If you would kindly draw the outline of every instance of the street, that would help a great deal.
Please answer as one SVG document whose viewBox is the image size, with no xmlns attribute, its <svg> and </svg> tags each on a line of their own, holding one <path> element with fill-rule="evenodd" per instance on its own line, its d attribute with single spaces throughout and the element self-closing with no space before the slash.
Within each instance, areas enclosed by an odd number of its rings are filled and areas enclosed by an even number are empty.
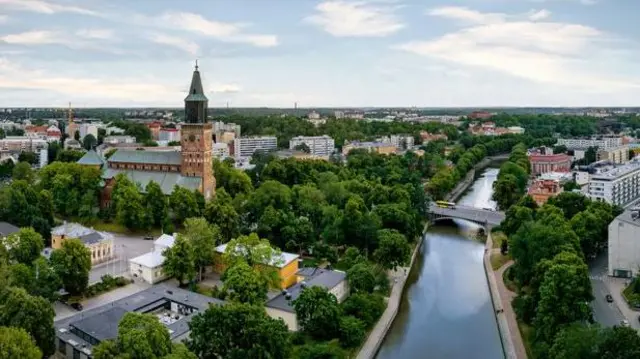
<svg viewBox="0 0 640 359">
<path fill-rule="evenodd" d="M 623 319 L 627 319 L 632 327 L 639 328 L 639 324 L 635 315 L 629 318 L 630 313 L 625 316 L 621 310 L 626 308 L 627 304 L 623 300 L 619 292 L 621 288 L 613 289 L 611 284 L 617 279 L 611 278 L 607 275 L 607 262 L 608 264 L 607 252 L 599 254 L 596 259 L 589 263 L 589 275 L 591 282 L 594 299 L 591 304 L 593 311 L 594 320 L 603 326 L 608 327 L 612 327 L 620 324 Z M 606 294 L 611 294 L 614 300 L 611 304 L 606 301 Z"/>
<path fill-rule="evenodd" d="M 108 274 L 114 276 L 122 275 L 128 277 L 129 265 L 129 259 L 139 256 L 152 250 L 154 241 L 150 240 L 144 240 L 143 237 L 131 236 L 127 236 L 119 234 L 114 234 L 114 250 L 116 258 L 108 262 L 98 264 L 92 267 L 90 272 L 89 283 L 93 283 L 98 282 L 103 275 Z"/>
</svg>

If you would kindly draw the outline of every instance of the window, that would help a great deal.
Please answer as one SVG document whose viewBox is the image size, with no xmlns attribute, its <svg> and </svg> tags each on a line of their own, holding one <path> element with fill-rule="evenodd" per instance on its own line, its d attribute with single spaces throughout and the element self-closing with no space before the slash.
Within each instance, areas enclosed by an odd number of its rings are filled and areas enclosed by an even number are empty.
<svg viewBox="0 0 640 359">
<path fill-rule="evenodd" d="M 80 352 L 79 350 L 74 348 L 73 351 L 73 359 L 80 359 Z"/>
</svg>

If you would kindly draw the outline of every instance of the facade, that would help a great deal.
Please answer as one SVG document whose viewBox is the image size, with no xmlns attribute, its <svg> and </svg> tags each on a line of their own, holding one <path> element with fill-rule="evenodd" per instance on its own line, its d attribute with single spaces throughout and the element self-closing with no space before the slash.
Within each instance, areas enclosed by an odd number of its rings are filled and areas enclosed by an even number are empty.
<svg viewBox="0 0 640 359">
<path fill-rule="evenodd" d="M 253 137 L 239 137 L 234 140 L 234 157 L 250 157 L 257 151 L 261 151 L 268 152 L 273 151 L 277 149 L 277 138 L 274 136 L 257 136 Z"/>
<path fill-rule="evenodd" d="M 626 211 L 617 217 L 609 224 L 608 231 L 608 272 L 609 276 L 631 278 L 639 274 L 640 266 L 640 210 L 636 208 L 636 210 Z"/>
<path fill-rule="evenodd" d="M 622 144 L 622 137 L 595 137 L 593 138 L 571 138 L 567 139 L 559 138 L 555 146 L 563 145 L 569 149 L 581 149 L 585 150 L 591 147 L 596 147 L 601 150 L 607 150 L 607 149 L 620 147 Z"/>
<path fill-rule="evenodd" d="M 597 161 L 609 161 L 616 164 L 621 164 L 625 163 L 629 161 L 629 146 L 622 146 L 614 148 L 599 150 L 597 153 Z"/>
<path fill-rule="evenodd" d="M 51 143 L 52 142 L 57 142 L 61 141 L 62 133 L 59 128 L 55 125 L 52 125 L 47 128 L 46 134 L 46 138 L 47 142 Z"/>
<path fill-rule="evenodd" d="M 391 135 L 383 138 L 382 137 L 381 142 L 390 144 L 394 146 L 399 150 L 407 150 L 413 148 L 414 144 L 414 137 L 410 135 Z"/>
<path fill-rule="evenodd" d="M 163 128 L 159 130 L 159 139 L 160 141 L 164 141 L 171 142 L 180 141 L 180 132 L 178 129 L 170 128 Z"/>
<path fill-rule="evenodd" d="M 0 139 L 0 151 L 18 155 L 23 152 L 34 152 L 39 159 L 38 166 L 41 168 L 47 165 L 48 161 L 48 156 L 45 156 L 48 152 L 48 144 L 47 140 L 40 138 L 34 138 L 26 136 L 7 136 L 3 139 Z M 43 156 L 42 153 L 46 154 Z"/>
<path fill-rule="evenodd" d="M 131 144 L 136 143 L 136 138 L 132 136 L 124 135 L 111 135 L 109 136 L 108 136 L 103 139 L 103 143 L 111 145 L 124 144 Z"/>
<path fill-rule="evenodd" d="M 273 258 L 269 263 L 265 263 L 264 265 L 275 268 L 277 271 L 281 280 L 279 288 L 284 289 L 289 287 L 297 282 L 296 274 L 298 270 L 298 261 L 299 255 L 291 253 L 284 252 L 277 258 Z M 214 261 L 214 271 L 221 274 L 225 271 L 227 267 L 222 258 L 226 250 L 227 244 L 223 244 L 215 247 L 216 257 Z"/>
<path fill-rule="evenodd" d="M 350 151 L 358 149 L 363 149 L 369 152 L 374 152 L 380 154 L 395 154 L 397 151 L 397 147 L 389 143 L 377 142 L 361 142 L 355 141 L 353 142 L 346 142 L 342 149 L 342 154 L 346 156 Z"/>
<path fill-rule="evenodd" d="M 445 140 L 445 142 L 448 138 L 447 135 L 443 134 L 432 134 L 426 131 L 421 131 L 420 133 L 420 137 L 422 141 L 423 144 L 425 144 L 432 141 L 441 140 Z"/>
<path fill-rule="evenodd" d="M 90 134 L 94 136 L 94 138 L 98 139 L 98 125 L 90 123 L 83 123 L 79 125 L 79 131 L 80 139 L 84 139 L 85 137 L 86 136 Z"/>
<path fill-rule="evenodd" d="M 570 171 L 571 167 L 571 157 L 565 154 L 552 154 L 548 155 L 538 154 L 529 154 L 529 160 L 531 164 L 532 172 L 533 175 L 537 175 L 548 172 L 566 172 Z"/>
<path fill-rule="evenodd" d="M 173 235 L 163 234 L 154 242 L 154 249 L 147 253 L 129 260 L 129 267 L 132 278 L 139 278 L 150 284 L 154 284 L 159 282 L 168 278 L 166 274 L 163 271 L 163 267 L 165 259 L 163 252 L 165 249 L 173 247 L 177 235 L 175 232 Z"/>
<path fill-rule="evenodd" d="M 330 158 L 329 154 L 324 156 L 311 154 L 306 152 L 294 150 L 281 150 L 274 152 L 275 156 L 282 159 L 291 158 L 298 160 L 321 160 L 328 161 Z"/>
<path fill-rule="evenodd" d="M 62 243 L 68 239 L 79 239 L 91 251 L 91 264 L 93 265 L 105 262 L 115 257 L 113 236 L 106 232 L 99 232 L 76 223 L 69 223 L 65 222 L 63 225 L 53 228 L 51 232 L 52 247 L 54 250 L 62 248 Z"/>
<path fill-rule="evenodd" d="M 91 359 L 93 347 L 105 340 L 114 340 L 117 336 L 119 323 L 126 313 L 132 312 L 152 314 L 166 327 L 172 341 L 180 342 L 187 338 L 189 333 L 189 323 L 195 315 L 206 310 L 211 305 L 225 305 L 223 301 L 186 290 L 161 284 L 96 308 L 88 309 L 70 317 L 54 322 L 56 341 L 56 350 L 58 357 L 70 359 Z"/>
<path fill-rule="evenodd" d="M 563 189 L 560 183 L 560 181 L 552 179 L 536 179 L 528 189 L 528 193 L 534 200 L 540 206 L 547 202 L 548 199 L 557 195 L 563 192 Z"/>
<path fill-rule="evenodd" d="M 321 118 L 320 114 L 315 111 L 310 111 L 312 112 L 308 113 L 307 118 L 310 120 L 316 120 Z"/>
<path fill-rule="evenodd" d="M 289 149 L 293 150 L 297 147 L 304 144 L 309 148 L 310 154 L 320 156 L 329 156 L 334 152 L 335 148 L 335 144 L 334 139 L 327 135 L 321 136 L 299 136 L 291 138 L 289 145 Z"/>
<path fill-rule="evenodd" d="M 265 305 L 265 309 L 268 315 L 275 319 L 281 318 L 287 325 L 290 331 L 298 331 L 298 324 L 295 311 L 292 305 L 292 301 L 296 299 L 305 288 L 315 286 L 319 286 L 325 288 L 336 297 L 340 304 L 349 296 L 349 289 L 346 277 L 346 273 L 339 271 L 317 268 L 302 268 L 296 274 L 298 283 L 283 291 L 275 297 L 267 301 Z"/>
<path fill-rule="evenodd" d="M 588 185 L 584 187 L 583 192 L 593 200 L 604 201 L 608 203 L 620 206 L 624 206 L 640 199 L 640 160 L 633 160 L 622 166 L 610 166 L 597 168 L 594 173 L 590 174 Z"/>
<path fill-rule="evenodd" d="M 212 153 L 214 158 L 223 159 L 224 159 L 230 156 L 229 145 L 226 143 L 214 143 L 213 146 Z"/>
</svg>

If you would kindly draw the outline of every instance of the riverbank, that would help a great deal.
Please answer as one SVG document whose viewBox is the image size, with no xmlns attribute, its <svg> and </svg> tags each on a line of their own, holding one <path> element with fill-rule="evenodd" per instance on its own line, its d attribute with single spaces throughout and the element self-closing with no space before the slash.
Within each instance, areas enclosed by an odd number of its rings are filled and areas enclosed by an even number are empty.
<svg viewBox="0 0 640 359">
<path fill-rule="evenodd" d="M 388 331 L 397 315 L 404 290 L 405 285 L 411 271 L 414 266 L 413 265 L 423 243 L 429 224 L 427 223 L 424 228 L 423 235 L 419 238 L 413 253 L 408 267 L 402 267 L 393 272 L 391 276 L 394 282 L 390 295 L 387 302 L 387 306 L 384 312 L 370 333 L 367 339 L 363 345 L 356 358 L 359 359 L 374 359 L 383 342 Z"/>
<path fill-rule="evenodd" d="M 446 201 L 456 202 L 465 192 L 474 181 L 475 177 L 476 171 L 484 169 L 490 166 L 492 163 L 505 160 L 508 158 L 508 154 L 489 157 L 484 159 L 475 165 L 473 169 L 468 172 L 465 177 L 445 198 Z"/>
</svg>

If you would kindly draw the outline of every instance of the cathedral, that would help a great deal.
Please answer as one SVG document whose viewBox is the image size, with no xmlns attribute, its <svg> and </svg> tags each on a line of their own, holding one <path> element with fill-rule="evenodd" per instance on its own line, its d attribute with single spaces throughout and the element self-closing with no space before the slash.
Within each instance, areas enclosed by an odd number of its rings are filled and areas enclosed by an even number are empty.
<svg viewBox="0 0 640 359">
<path fill-rule="evenodd" d="M 200 191 L 206 199 L 210 199 L 214 194 L 216 185 L 212 166 L 213 128 L 212 124 L 207 122 L 208 100 L 204 92 L 200 72 L 196 63 L 187 97 L 185 99 L 185 118 L 181 126 L 181 148 L 179 152 L 173 149 L 148 149 L 143 150 L 119 149 L 105 162 L 95 151 L 90 151 L 78 161 L 79 164 L 101 168 L 104 187 L 101 197 L 101 206 L 108 206 L 111 200 L 111 193 L 115 184 L 115 177 L 122 173 L 144 189 L 149 182 L 153 181 L 159 184 L 164 194 L 169 195 L 176 185 L 187 189 Z"/>
</svg>

